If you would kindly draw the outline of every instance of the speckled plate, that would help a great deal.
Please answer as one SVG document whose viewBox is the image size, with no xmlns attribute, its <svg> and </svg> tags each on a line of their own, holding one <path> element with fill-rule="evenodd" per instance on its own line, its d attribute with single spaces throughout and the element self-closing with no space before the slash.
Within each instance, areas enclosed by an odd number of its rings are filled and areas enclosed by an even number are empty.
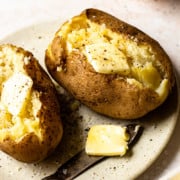
<svg viewBox="0 0 180 180">
<path fill-rule="evenodd" d="M 78 177 L 77 180 L 91 179 L 102 180 L 134 179 L 147 169 L 152 164 L 162 151 L 167 144 L 173 132 L 178 117 L 179 103 L 179 94 L 176 87 L 173 92 L 162 106 L 150 113 L 146 116 L 133 122 L 141 124 L 145 129 L 139 141 L 127 155 L 123 157 L 112 157 L 94 166 Z M 29 164 L 18 162 L 2 152 L 0 152 L 0 180 L 6 180 L 23 179 L 30 180 L 28 179 L 38 180 L 52 173 L 63 163 L 84 147 L 86 137 L 88 128 L 94 124 L 123 124 L 133 123 L 127 121 L 110 119 L 93 112 L 83 105 L 80 106 L 79 110 L 73 111 L 72 106 L 75 102 L 72 98 L 67 95 L 61 95 L 63 106 L 63 113 L 68 112 L 68 116 L 63 115 L 64 125 L 64 136 L 61 143 L 53 155 L 41 163 Z M 12 43 L 16 45 L 24 47 L 26 50 L 30 50 L 39 60 L 44 68 L 44 54 L 45 50 L 59 26 L 63 22 L 63 18 L 62 21 L 47 22 L 31 26 L 14 33 L 0 41 L 0 43 Z"/>
</svg>

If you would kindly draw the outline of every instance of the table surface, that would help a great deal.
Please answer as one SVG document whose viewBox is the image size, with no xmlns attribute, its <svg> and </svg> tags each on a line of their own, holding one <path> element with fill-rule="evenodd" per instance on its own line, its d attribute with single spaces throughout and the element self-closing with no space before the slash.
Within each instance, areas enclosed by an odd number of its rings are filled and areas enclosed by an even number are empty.
<svg viewBox="0 0 180 180">
<path fill-rule="evenodd" d="M 37 0 L 39 1 L 31 0 L 0 0 L 0 39 L 1 39 L 14 32 L 27 26 L 44 21 L 49 21 L 57 19 L 66 14 L 69 17 L 78 14 L 84 9 L 92 7 L 106 11 L 135 26 L 147 33 L 158 41 L 166 51 L 170 57 L 177 72 L 178 80 L 179 82 L 180 72 L 180 0 L 107 0 L 52 0 Z M 180 169 L 180 145 L 179 141 L 180 133 L 180 120 L 178 120 L 176 127 L 170 140 L 166 147 L 159 157 L 150 168 L 145 171 L 137 180 L 154 179 L 166 179 L 167 175 L 178 168 Z"/>
</svg>

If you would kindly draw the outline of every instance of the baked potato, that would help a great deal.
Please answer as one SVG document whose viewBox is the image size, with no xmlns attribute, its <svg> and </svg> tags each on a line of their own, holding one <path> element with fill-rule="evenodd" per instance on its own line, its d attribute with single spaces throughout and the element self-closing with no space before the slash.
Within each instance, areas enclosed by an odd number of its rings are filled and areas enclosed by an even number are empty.
<svg viewBox="0 0 180 180">
<path fill-rule="evenodd" d="M 60 117 L 60 109 L 55 88 L 51 80 L 47 74 L 42 68 L 38 62 L 30 52 L 26 51 L 19 47 L 14 46 L 10 44 L 3 45 L 0 45 L 0 112 L 0 149 L 18 160 L 29 163 L 41 161 L 53 152 L 53 151 L 59 143 L 62 137 L 63 129 Z"/>
<path fill-rule="evenodd" d="M 172 64 L 168 56 L 158 42 L 154 40 L 146 34 L 134 27 L 105 12 L 95 9 L 87 9 L 78 15 L 65 22 L 56 33 L 52 41 L 46 50 L 45 63 L 49 72 L 56 81 L 76 98 L 93 110 L 97 112 L 114 118 L 125 119 L 135 119 L 145 115 L 159 106 L 164 102 L 171 90 L 175 82 Z"/>
</svg>

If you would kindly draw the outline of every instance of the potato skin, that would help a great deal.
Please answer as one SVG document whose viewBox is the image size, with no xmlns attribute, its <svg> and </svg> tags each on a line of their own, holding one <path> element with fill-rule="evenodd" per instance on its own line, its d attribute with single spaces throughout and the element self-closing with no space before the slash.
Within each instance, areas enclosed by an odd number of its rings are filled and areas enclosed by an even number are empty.
<svg viewBox="0 0 180 180">
<path fill-rule="evenodd" d="M 89 107 L 93 110 L 97 112 L 114 118 L 127 119 L 135 119 L 143 116 L 154 109 L 158 107 L 161 103 L 156 92 L 149 88 L 144 87 L 140 89 L 136 85 L 130 84 L 122 78 L 119 78 L 118 74 L 101 74 L 94 71 L 93 67 L 83 58 L 85 58 L 82 54 L 75 52 L 71 53 L 67 58 L 63 51 L 63 47 L 62 38 L 57 33 L 62 29 L 59 29 L 56 34 L 52 42 L 46 51 L 45 62 L 48 70 L 54 79 L 77 99 Z M 111 29 L 113 31 L 124 35 L 128 39 L 132 39 L 132 36 L 136 40 L 137 44 L 140 43 L 149 44 L 158 54 L 158 59 L 163 67 L 164 78 L 167 78 L 169 81 L 168 88 L 168 92 L 170 92 L 174 84 L 174 78 L 172 66 L 170 60 L 168 56 L 157 42 L 144 33 L 132 26 L 104 12 L 94 9 L 88 9 L 83 11 L 81 15 L 85 15 L 89 20 L 98 24 L 105 24 L 107 28 Z M 63 70 L 61 71 L 57 71 L 57 66 L 62 66 Z"/>
<path fill-rule="evenodd" d="M 59 143 L 62 137 L 63 129 L 61 120 L 60 115 L 60 107 L 59 103 L 57 99 L 57 93 L 53 84 L 51 80 L 47 74 L 43 69 L 39 63 L 30 52 L 26 51 L 20 47 L 16 47 L 12 45 L 6 45 L 15 50 L 15 52 L 24 54 L 25 56 L 30 57 L 29 63 L 23 62 L 23 68 L 32 79 L 33 83 L 32 91 L 36 91 L 40 93 L 39 98 L 42 104 L 37 116 L 40 118 L 39 128 L 41 129 L 42 137 L 41 141 L 33 132 L 24 135 L 21 139 L 16 142 L 9 137 L 0 142 L 0 149 L 10 155 L 14 158 L 21 161 L 29 163 L 41 161 L 51 154 Z"/>
</svg>

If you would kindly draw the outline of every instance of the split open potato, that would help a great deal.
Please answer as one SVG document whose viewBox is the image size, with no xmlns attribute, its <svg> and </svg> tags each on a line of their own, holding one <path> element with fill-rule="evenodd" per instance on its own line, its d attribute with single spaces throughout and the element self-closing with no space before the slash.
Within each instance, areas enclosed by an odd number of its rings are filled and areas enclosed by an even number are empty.
<svg viewBox="0 0 180 180">
<path fill-rule="evenodd" d="M 60 115 L 60 109 L 55 88 L 50 78 L 30 52 L 24 50 L 21 48 L 8 44 L 6 45 L 0 45 L 0 149 L 18 160 L 30 163 L 40 161 L 50 155 L 59 143 L 61 139 L 63 131 Z"/>
<path fill-rule="evenodd" d="M 97 112 L 114 118 L 129 119 L 135 119 L 143 116 L 158 107 L 165 101 L 171 90 L 174 84 L 174 77 L 172 65 L 168 56 L 159 43 L 141 31 L 109 14 L 96 9 L 87 9 L 78 15 L 65 22 L 56 33 L 52 41 L 46 51 L 46 55 L 45 62 L 48 70 L 54 79 L 77 99 L 92 109 Z"/>
</svg>

